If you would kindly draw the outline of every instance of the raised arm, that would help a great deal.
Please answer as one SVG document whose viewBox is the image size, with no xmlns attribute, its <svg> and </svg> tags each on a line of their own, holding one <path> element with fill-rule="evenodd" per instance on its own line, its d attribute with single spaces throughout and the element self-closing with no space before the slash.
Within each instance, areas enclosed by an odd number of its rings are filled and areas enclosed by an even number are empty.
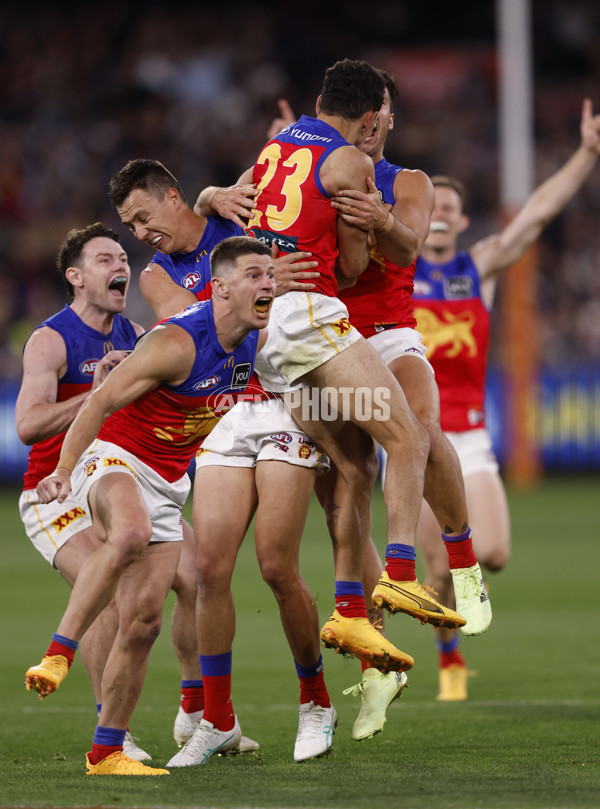
<svg viewBox="0 0 600 809">
<path fill-rule="evenodd" d="M 483 281 L 488 280 L 516 262 L 534 242 L 548 223 L 557 216 L 574 196 L 594 169 L 600 150 L 600 115 L 593 115 L 591 99 L 584 99 L 581 122 L 581 144 L 568 161 L 553 175 L 535 190 L 515 217 L 500 233 L 476 243 L 469 251 Z"/>
</svg>

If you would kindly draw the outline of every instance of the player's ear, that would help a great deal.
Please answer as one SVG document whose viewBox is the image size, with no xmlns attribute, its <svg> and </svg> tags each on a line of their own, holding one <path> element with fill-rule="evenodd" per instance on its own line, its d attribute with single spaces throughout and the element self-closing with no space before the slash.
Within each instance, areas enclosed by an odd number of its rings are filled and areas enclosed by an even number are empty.
<svg viewBox="0 0 600 809">
<path fill-rule="evenodd" d="M 211 284 L 213 294 L 216 298 L 225 299 L 229 297 L 228 292 L 229 292 L 227 283 L 226 283 L 225 279 L 219 276 L 213 276 Z"/>
<path fill-rule="evenodd" d="M 390 118 L 388 131 L 390 131 L 394 129 L 394 121 L 395 117 L 394 113 L 391 113 Z"/>
<path fill-rule="evenodd" d="M 81 269 L 73 266 L 66 269 L 65 274 L 66 280 L 75 288 L 82 288 L 84 285 L 83 273 Z"/>
<path fill-rule="evenodd" d="M 470 217 L 466 216 L 468 215 L 463 215 L 465 214 L 461 215 L 459 227 L 458 232 L 461 233 L 463 232 L 469 227 L 470 223 Z"/>
<path fill-rule="evenodd" d="M 319 95 L 316 101 L 316 111 L 318 117 L 320 111 L 321 101 L 322 96 L 320 95 Z"/>
</svg>

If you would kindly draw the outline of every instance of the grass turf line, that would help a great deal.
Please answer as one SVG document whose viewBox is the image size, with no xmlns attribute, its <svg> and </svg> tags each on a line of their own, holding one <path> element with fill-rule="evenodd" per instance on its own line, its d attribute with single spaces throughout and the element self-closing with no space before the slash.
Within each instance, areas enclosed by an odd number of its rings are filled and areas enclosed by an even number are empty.
<svg viewBox="0 0 600 809">
<path fill-rule="evenodd" d="M 513 556 L 505 572 L 490 578 L 494 620 L 487 635 L 461 641 L 469 667 L 479 673 L 470 683 L 470 701 L 464 704 L 436 704 L 436 658 L 431 629 L 406 616 L 392 616 L 387 623 L 390 639 L 417 659 L 405 695 L 391 706 L 383 733 L 359 744 L 349 738 L 359 702 L 340 693 L 360 678 L 359 664 L 323 650 L 326 678 L 340 721 L 330 758 L 296 764 L 292 757 L 297 721 L 298 685 L 273 596 L 260 579 L 250 534 L 243 546 L 234 582 L 239 621 L 234 652 L 233 701 L 245 734 L 261 741 L 261 752 L 253 756 L 211 759 L 204 767 L 176 770 L 166 778 L 85 778 L 83 756 L 90 747 L 96 719 L 91 689 L 78 659 L 61 690 L 42 702 L 23 688 L 25 669 L 40 658 L 63 609 L 69 589 L 32 548 L 19 522 L 15 490 L 0 493 L 0 514 L 4 528 L 0 599 L 5 653 L 0 663 L 1 704 L 0 709 L 0 805 L 7 807 L 111 806 L 132 807 L 375 807 L 387 802 L 408 809 L 489 807 L 589 809 L 600 806 L 598 655 L 594 636 L 598 624 L 597 571 L 600 554 L 596 540 L 599 512 L 597 479 L 548 480 L 537 491 L 509 494 L 513 526 Z M 168 637 L 171 596 L 166 607 L 163 631 L 152 654 L 142 698 L 130 726 L 160 767 L 173 755 L 172 726 L 177 707 L 179 675 Z M 322 621 L 331 613 L 333 598 L 331 553 L 322 515 L 313 503 L 303 545 L 302 570 L 316 598 Z M 379 549 L 383 550 L 384 511 L 379 493 L 374 504 L 374 533 Z"/>
</svg>

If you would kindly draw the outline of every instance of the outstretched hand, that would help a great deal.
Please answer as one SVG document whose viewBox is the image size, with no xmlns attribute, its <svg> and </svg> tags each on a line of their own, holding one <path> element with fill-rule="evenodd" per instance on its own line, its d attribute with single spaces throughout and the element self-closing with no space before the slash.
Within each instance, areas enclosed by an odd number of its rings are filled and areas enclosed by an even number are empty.
<svg viewBox="0 0 600 809">
<path fill-rule="evenodd" d="M 586 98 L 583 102 L 581 124 L 580 128 L 582 145 L 590 151 L 598 155 L 600 154 L 600 114 L 593 115 L 592 99 Z"/>
<path fill-rule="evenodd" d="M 69 471 L 59 466 L 55 471 L 41 480 L 36 487 L 38 497 L 41 503 L 46 504 L 55 500 L 59 503 L 63 503 L 71 490 L 71 476 Z"/>
</svg>

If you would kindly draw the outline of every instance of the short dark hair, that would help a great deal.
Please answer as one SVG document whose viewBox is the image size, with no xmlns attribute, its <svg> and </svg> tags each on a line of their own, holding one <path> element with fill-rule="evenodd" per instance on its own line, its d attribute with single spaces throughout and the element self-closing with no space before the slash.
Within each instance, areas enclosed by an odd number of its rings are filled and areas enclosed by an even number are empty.
<svg viewBox="0 0 600 809">
<path fill-rule="evenodd" d="M 362 117 L 365 113 L 379 111 L 383 102 L 385 83 L 382 73 L 363 60 L 351 60 L 347 58 L 337 62 L 326 71 L 321 92 L 320 111 L 326 114 L 337 115 L 349 120 L 356 120 Z"/>
<path fill-rule="evenodd" d="M 170 188 L 175 188 L 184 202 L 187 204 L 187 199 L 178 181 L 168 170 L 164 165 L 157 160 L 139 158 L 131 160 L 110 179 L 109 186 L 109 199 L 115 207 L 120 206 L 133 189 L 143 189 L 161 201 Z"/>
<path fill-rule="evenodd" d="M 265 243 L 254 238 L 246 236 L 234 236 L 221 241 L 212 251 L 210 255 L 211 277 L 222 277 L 224 273 L 240 256 L 248 254 L 265 255 L 271 256 L 271 248 Z"/>
<path fill-rule="evenodd" d="M 384 80 L 390 99 L 390 108 L 392 108 L 394 102 L 397 98 L 399 94 L 399 90 L 398 85 L 394 77 L 385 70 L 381 69 L 380 72 Z"/>
<path fill-rule="evenodd" d="M 63 278 L 70 301 L 74 299 L 74 288 L 65 275 L 69 267 L 78 266 L 81 260 L 83 249 L 90 240 L 99 237 L 107 237 L 120 244 L 120 239 L 117 233 L 109 227 L 100 222 L 96 222 L 83 228 L 74 228 L 69 231 L 61 245 L 56 260 L 56 265 Z"/>
<path fill-rule="evenodd" d="M 460 180 L 446 175 L 435 175 L 430 178 L 433 186 L 449 187 L 457 193 L 461 201 L 462 210 L 464 212 L 467 206 L 468 199 L 465 186 Z"/>
</svg>

